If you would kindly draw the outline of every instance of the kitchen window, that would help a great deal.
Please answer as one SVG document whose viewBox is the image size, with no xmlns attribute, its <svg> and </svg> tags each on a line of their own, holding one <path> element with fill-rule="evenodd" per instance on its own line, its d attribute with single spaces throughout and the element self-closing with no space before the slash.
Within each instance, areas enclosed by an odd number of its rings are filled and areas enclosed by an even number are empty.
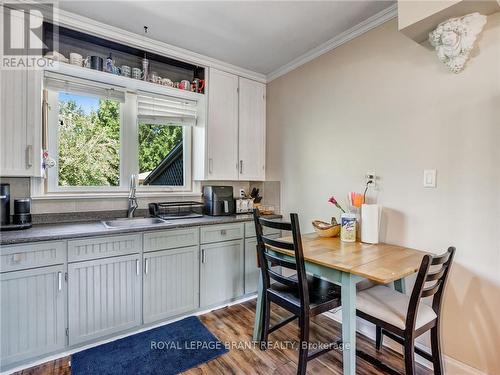
<svg viewBox="0 0 500 375">
<path fill-rule="evenodd" d="M 143 92 L 131 93 L 122 87 L 115 87 L 50 73 L 46 76 L 45 85 L 49 102 L 48 119 L 48 134 L 49 156 L 55 160 L 55 166 L 48 170 L 48 182 L 46 192 L 51 193 L 120 192 L 127 191 L 131 174 L 139 174 L 140 189 L 147 192 L 190 191 L 192 186 L 191 177 L 191 127 L 196 124 L 197 114 L 196 103 L 188 100 Z"/>
</svg>

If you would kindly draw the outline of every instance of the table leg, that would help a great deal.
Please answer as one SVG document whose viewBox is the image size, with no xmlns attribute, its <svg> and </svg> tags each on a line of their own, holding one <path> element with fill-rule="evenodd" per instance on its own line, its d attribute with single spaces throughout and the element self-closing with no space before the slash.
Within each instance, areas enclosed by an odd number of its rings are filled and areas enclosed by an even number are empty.
<svg viewBox="0 0 500 375">
<path fill-rule="evenodd" d="M 261 337 L 262 326 L 263 316 L 263 309 L 264 307 L 262 302 L 263 298 L 263 285 L 262 274 L 260 271 L 259 273 L 258 292 L 257 296 L 254 326 L 253 337 L 253 341 L 260 341 Z"/>
<path fill-rule="evenodd" d="M 352 274 L 343 272 L 341 282 L 342 312 L 342 331 L 343 353 L 343 375 L 354 375 L 356 372 L 356 282 L 355 278 Z"/>
<path fill-rule="evenodd" d="M 394 289 L 399 292 L 404 293 L 406 293 L 406 290 L 405 279 L 403 278 L 399 279 L 394 281 Z"/>
</svg>

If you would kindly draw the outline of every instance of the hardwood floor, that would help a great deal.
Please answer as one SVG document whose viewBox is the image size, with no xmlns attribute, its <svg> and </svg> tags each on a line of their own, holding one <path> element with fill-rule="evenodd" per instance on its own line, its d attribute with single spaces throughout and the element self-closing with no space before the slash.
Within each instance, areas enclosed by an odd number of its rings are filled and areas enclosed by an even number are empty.
<svg viewBox="0 0 500 375">
<path fill-rule="evenodd" d="M 295 322 L 290 324 L 271 334 L 269 338 L 275 345 L 266 351 L 262 351 L 256 347 L 249 347 L 251 342 L 255 307 L 255 299 L 243 303 L 216 310 L 201 316 L 201 320 L 214 335 L 220 340 L 234 346 L 229 352 L 211 361 L 189 370 L 183 374 L 188 375 L 215 374 L 274 374 L 278 375 L 295 374 L 297 367 L 297 355 L 296 348 L 298 336 L 298 328 Z M 307 369 L 308 374 L 342 374 L 342 353 L 338 351 L 332 351 L 327 354 L 309 362 Z M 318 316 L 312 319 L 311 332 L 311 342 L 328 342 L 341 336 L 339 324 L 324 316 Z M 375 350 L 373 341 L 359 334 L 356 339 L 358 348 L 378 358 L 400 372 L 403 372 L 403 361 L 401 355 L 389 349 L 385 348 L 379 352 Z M 71 371 L 69 365 L 69 357 L 64 357 L 17 373 L 14 375 L 69 375 Z M 357 373 L 365 375 L 385 374 L 358 356 L 357 361 Z M 272 323 L 288 315 L 286 311 L 272 305 Z M 432 371 L 417 364 L 417 375 L 432 374 Z"/>
</svg>

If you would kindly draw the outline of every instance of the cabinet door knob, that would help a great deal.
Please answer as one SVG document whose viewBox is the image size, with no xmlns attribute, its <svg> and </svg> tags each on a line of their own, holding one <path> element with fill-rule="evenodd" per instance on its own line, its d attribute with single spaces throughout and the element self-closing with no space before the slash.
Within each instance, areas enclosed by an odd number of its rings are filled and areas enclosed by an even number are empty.
<svg viewBox="0 0 500 375">
<path fill-rule="evenodd" d="M 201 259 L 202 257 L 201 262 L 204 263 L 206 262 L 205 249 L 202 249 L 202 253 L 201 256 L 202 254 Z"/>
<path fill-rule="evenodd" d="M 227 233 L 228 232 L 224 229 L 220 231 L 221 235 L 225 236 Z"/>
<path fill-rule="evenodd" d="M 136 275 L 139 275 L 140 271 L 139 266 L 139 261 L 137 258 L 136 263 Z"/>
<path fill-rule="evenodd" d="M 144 270 L 146 276 L 148 274 L 149 266 L 148 266 L 149 264 L 148 259 L 145 259 L 145 263 Z"/>
<path fill-rule="evenodd" d="M 240 160 L 240 174 L 243 174 L 243 160 Z"/>
</svg>

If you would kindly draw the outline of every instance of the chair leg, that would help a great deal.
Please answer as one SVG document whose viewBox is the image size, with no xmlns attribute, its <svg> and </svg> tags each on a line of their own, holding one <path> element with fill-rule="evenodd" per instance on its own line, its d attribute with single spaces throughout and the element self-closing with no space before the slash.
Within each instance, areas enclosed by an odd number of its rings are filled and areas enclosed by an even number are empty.
<svg viewBox="0 0 500 375">
<path fill-rule="evenodd" d="M 380 326 L 376 326 L 376 349 L 379 350 L 381 349 L 383 340 L 383 336 L 382 329 Z"/>
<path fill-rule="evenodd" d="M 297 375 L 305 375 L 306 373 L 308 352 L 309 340 L 309 317 L 301 314 L 299 321 L 300 335 L 299 346 L 300 344 L 299 351 L 299 357 Z"/>
<path fill-rule="evenodd" d="M 439 330 L 439 326 L 436 326 L 431 329 L 431 341 L 432 357 L 434 372 L 435 375 L 440 375 L 444 374 L 444 370 L 441 352 L 440 335 Z"/>
<path fill-rule="evenodd" d="M 266 295 L 263 302 L 264 306 L 263 323 L 262 334 L 260 344 L 260 349 L 262 350 L 266 350 L 268 345 L 268 340 L 270 321 L 270 302 Z"/>
<path fill-rule="evenodd" d="M 405 339 L 404 346 L 404 352 L 405 370 L 405 374 L 408 375 L 415 375 L 415 367 L 414 350 L 415 350 L 414 346 L 414 342 L 413 338 L 409 339 Z"/>
</svg>

